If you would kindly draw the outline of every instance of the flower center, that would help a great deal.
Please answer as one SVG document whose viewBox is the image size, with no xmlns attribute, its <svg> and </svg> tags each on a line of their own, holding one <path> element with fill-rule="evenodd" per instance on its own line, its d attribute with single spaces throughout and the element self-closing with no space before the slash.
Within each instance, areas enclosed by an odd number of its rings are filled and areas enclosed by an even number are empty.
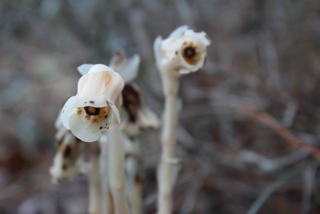
<svg viewBox="0 0 320 214">
<path fill-rule="evenodd" d="M 100 108 L 96 108 L 89 106 L 85 107 L 84 107 L 86 114 L 91 116 L 94 115 L 99 115 L 100 113 Z"/>
<path fill-rule="evenodd" d="M 190 47 L 186 47 L 184 50 L 184 53 L 185 57 L 189 58 L 189 59 L 193 58 L 196 54 L 196 52 L 194 48 L 189 46 Z"/>
</svg>

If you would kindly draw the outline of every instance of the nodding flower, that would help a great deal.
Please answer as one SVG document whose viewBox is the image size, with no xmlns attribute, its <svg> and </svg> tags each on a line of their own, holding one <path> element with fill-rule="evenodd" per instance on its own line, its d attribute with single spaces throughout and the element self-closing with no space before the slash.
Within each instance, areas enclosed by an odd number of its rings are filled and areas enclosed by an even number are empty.
<svg viewBox="0 0 320 214">
<path fill-rule="evenodd" d="M 143 102 L 140 90 L 139 88 L 133 81 L 136 77 L 138 73 L 140 62 L 139 55 L 135 55 L 131 57 L 127 58 L 123 50 L 119 48 L 119 50 L 115 52 L 111 59 L 110 65 L 115 71 L 119 73 L 126 83 L 122 92 L 123 102 L 123 106 L 127 114 L 127 116 L 123 121 L 122 127 L 125 132 L 130 135 L 134 135 L 139 134 L 142 130 L 149 129 L 154 129 L 159 127 L 160 123 L 158 118 L 144 102 Z"/>
<path fill-rule="evenodd" d="M 127 113 L 127 117 L 124 121 L 122 125 L 123 129 L 126 133 L 130 135 L 134 135 L 138 134 L 142 131 L 148 129 L 155 129 L 159 127 L 160 123 L 159 119 L 143 101 L 142 99 L 140 90 L 136 84 L 132 83 L 130 84 L 126 84 L 122 93 L 123 97 L 123 106 Z"/>
<path fill-rule="evenodd" d="M 207 54 L 206 48 L 211 44 L 211 40 L 205 32 L 199 31 L 195 31 L 190 29 L 186 26 L 181 26 L 172 32 L 167 39 L 163 40 L 161 36 L 157 37 L 154 43 L 154 49 L 156 61 L 157 66 L 160 71 L 165 72 L 174 72 L 172 75 L 186 74 L 192 72 L 194 72 L 202 68 L 205 62 Z"/>
<path fill-rule="evenodd" d="M 89 142 L 97 141 L 100 137 L 103 131 L 107 130 L 111 124 L 115 115 L 115 117 L 120 124 L 120 117 L 118 109 L 121 107 L 122 101 L 121 92 L 124 86 L 124 82 L 120 75 L 111 68 L 105 65 L 99 64 L 93 65 L 89 64 L 85 64 L 78 67 L 79 72 L 83 75 L 78 82 L 78 94 L 70 98 L 65 104 L 62 110 L 62 121 L 63 125 L 82 141 Z"/>
<path fill-rule="evenodd" d="M 78 139 L 64 127 L 61 121 L 61 111 L 56 122 L 55 127 L 57 131 L 55 138 L 58 149 L 53 161 L 53 165 L 51 167 L 49 171 L 51 176 L 54 183 L 57 183 L 62 180 L 70 180 L 72 179 L 83 170 L 83 165 L 84 163 L 82 158 L 81 153 L 83 149 L 84 143 Z"/>
</svg>

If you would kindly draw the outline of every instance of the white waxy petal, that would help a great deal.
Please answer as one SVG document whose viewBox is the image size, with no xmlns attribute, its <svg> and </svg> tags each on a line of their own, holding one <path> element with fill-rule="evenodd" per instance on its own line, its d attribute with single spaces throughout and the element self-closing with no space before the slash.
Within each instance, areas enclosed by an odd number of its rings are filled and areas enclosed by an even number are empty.
<svg viewBox="0 0 320 214">
<path fill-rule="evenodd" d="M 155 39 L 154 43 L 153 48 L 155 56 L 155 59 L 157 67 L 160 71 L 162 70 L 162 66 L 161 61 L 163 57 L 163 53 L 162 52 L 161 47 L 163 40 L 161 36 L 159 36 Z"/>
<path fill-rule="evenodd" d="M 83 64 L 77 67 L 77 68 L 80 74 L 83 75 L 87 74 L 89 71 L 94 65 L 92 64 Z"/>
<path fill-rule="evenodd" d="M 72 107 L 74 104 L 75 100 L 75 96 L 72 97 L 71 96 L 65 104 L 61 111 L 62 111 L 61 115 L 61 119 L 62 123 L 66 129 L 70 129 L 69 126 L 68 117 L 69 115 L 72 111 Z"/>
<path fill-rule="evenodd" d="M 121 49 L 120 49 L 114 53 L 110 62 L 110 67 L 120 74 L 126 84 L 127 83 L 132 82 L 137 76 L 140 63 L 140 56 L 137 54 L 129 58 L 127 58 L 123 50 Z"/>
<path fill-rule="evenodd" d="M 210 39 L 205 32 L 200 32 L 188 29 L 187 26 L 181 26 L 172 32 L 169 37 L 164 40 L 160 39 L 157 37 L 154 43 L 154 51 L 156 59 L 157 66 L 160 71 L 170 75 L 178 74 L 182 75 L 197 71 L 203 67 L 207 53 L 207 46 L 211 44 L 211 40 Z"/>
<path fill-rule="evenodd" d="M 115 115 L 120 124 L 120 116 L 117 107 L 114 105 L 119 103 L 121 96 L 121 92 L 124 86 L 124 82 L 120 75 L 107 66 L 100 64 L 92 66 L 89 71 L 81 77 L 78 83 L 78 92 L 76 96 L 70 98 L 66 103 L 62 110 L 62 117 L 61 117 L 63 125 L 73 133 L 79 139 L 86 142 L 92 142 L 98 140 L 103 132 L 107 129 L 111 119 Z M 88 113 L 86 107 L 99 108 L 102 110 L 111 110 L 108 117 L 105 119 L 105 114 L 101 113 L 95 114 Z"/>
<path fill-rule="evenodd" d="M 97 141 L 100 137 L 101 135 L 101 131 L 98 129 L 99 130 L 95 130 L 88 128 L 91 124 L 91 121 L 89 120 L 84 119 L 76 114 L 72 114 L 74 115 L 69 116 L 69 120 L 70 128 L 71 132 L 78 138 L 83 141 L 88 142 L 92 142 Z"/>
</svg>

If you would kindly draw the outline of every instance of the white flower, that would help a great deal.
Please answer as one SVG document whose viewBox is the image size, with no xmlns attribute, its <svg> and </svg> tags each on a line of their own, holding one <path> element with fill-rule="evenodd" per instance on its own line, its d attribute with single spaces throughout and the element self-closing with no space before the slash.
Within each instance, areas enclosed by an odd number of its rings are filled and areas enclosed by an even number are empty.
<svg viewBox="0 0 320 214">
<path fill-rule="evenodd" d="M 67 101 L 62 110 L 62 124 L 68 129 L 78 138 L 83 141 L 88 142 L 98 141 L 103 131 L 107 130 L 111 124 L 115 115 L 120 124 L 120 117 L 118 109 L 122 103 L 121 92 L 124 86 L 124 82 L 120 75 L 107 66 L 100 64 L 94 65 L 86 64 L 78 67 L 79 72 L 83 74 L 78 83 L 78 91 L 77 95 L 72 97 Z"/>
<path fill-rule="evenodd" d="M 163 40 L 161 36 L 157 37 L 154 43 L 154 49 L 156 61 L 157 66 L 160 71 L 165 72 L 176 72 L 172 74 L 185 74 L 196 71 L 203 67 L 207 54 L 206 47 L 212 42 L 205 32 L 198 32 L 190 29 L 186 26 L 181 26 L 171 33 L 167 39 Z"/>
<path fill-rule="evenodd" d="M 138 54 L 136 54 L 133 56 L 129 58 L 126 57 L 126 55 L 122 49 L 118 49 L 113 55 L 110 61 L 110 67 L 120 74 L 120 75 L 123 79 L 125 83 L 129 83 L 133 81 L 137 76 L 140 63 L 140 58 Z"/>
<path fill-rule="evenodd" d="M 149 129 L 153 129 L 158 128 L 160 122 L 158 118 L 145 104 L 142 99 L 141 93 L 139 88 L 133 81 L 137 76 L 140 63 L 140 58 L 137 54 L 129 58 L 126 57 L 126 55 L 122 49 L 118 49 L 113 55 L 110 62 L 110 66 L 117 72 L 121 75 L 125 82 L 124 88 L 122 92 L 123 102 L 123 106 L 127 114 L 127 116 L 123 121 L 122 127 L 125 132 L 130 135 L 134 135 L 139 134 L 142 130 Z"/>
<path fill-rule="evenodd" d="M 58 149 L 53 161 L 53 165 L 50 168 L 50 174 L 52 177 L 53 182 L 57 183 L 62 180 L 70 180 L 74 178 L 80 172 L 83 165 L 83 160 L 81 156 L 81 152 L 83 148 L 83 142 L 79 140 L 73 135 L 62 125 L 61 118 L 61 111 L 55 124 L 57 132 L 55 138 Z"/>
</svg>

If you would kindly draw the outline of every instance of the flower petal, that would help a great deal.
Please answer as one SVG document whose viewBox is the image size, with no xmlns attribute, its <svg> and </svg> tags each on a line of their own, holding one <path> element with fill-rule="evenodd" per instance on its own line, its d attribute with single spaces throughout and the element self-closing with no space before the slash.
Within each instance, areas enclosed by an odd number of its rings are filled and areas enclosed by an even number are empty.
<svg viewBox="0 0 320 214">
<path fill-rule="evenodd" d="M 154 43 L 153 48 L 154 51 L 156 64 L 158 69 L 161 70 L 162 70 L 161 61 L 163 57 L 162 55 L 163 55 L 161 48 L 161 43 L 162 45 L 163 40 L 161 36 L 159 36 L 155 39 Z"/>
<path fill-rule="evenodd" d="M 77 67 L 77 68 L 80 74 L 83 75 L 87 74 L 89 71 L 94 65 L 95 64 L 83 64 Z"/>
<path fill-rule="evenodd" d="M 69 129 L 69 124 L 68 117 L 72 110 L 73 110 L 72 107 L 73 106 L 76 99 L 75 100 L 75 96 L 73 96 L 68 99 L 68 100 L 65 104 L 61 111 L 62 111 L 61 115 L 61 119 L 62 123 L 63 124 L 65 128 L 69 130 L 70 128 Z"/>
<path fill-rule="evenodd" d="M 137 76 L 140 63 L 140 58 L 138 54 L 135 55 L 129 58 L 127 58 L 125 53 L 122 49 L 118 49 L 113 55 L 110 61 L 110 67 L 120 74 L 120 76 L 124 79 L 125 83 L 128 83 L 133 81 Z"/>
<path fill-rule="evenodd" d="M 113 102 L 109 99 L 107 95 L 104 94 L 104 95 L 110 106 L 119 124 L 121 123 L 121 120 L 119 111 Z"/>
<path fill-rule="evenodd" d="M 175 29 L 169 36 L 169 38 L 180 38 L 182 35 L 184 31 L 188 30 L 188 26 L 186 25 L 182 26 L 181 26 Z"/>
<path fill-rule="evenodd" d="M 140 63 L 140 56 L 137 54 L 131 57 L 122 64 L 121 63 L 117 69 L 114 70 L 119 73 L 126 83 L 129 82 L 133 81 L 137 76 Z"/>
<path fill-rule="evenodd" d="M 76 114 L 71 114 L 73 115 L 70 115 L 68 120 L 70 125 L 70 129 L 73 134 L 78 138 L 83 141 L 88 142 L 92 142 L 96 141 L 100 138 L 101 134 L 101 132 L 98 128 L 98 130 L 94 130 L 90 128 L 88 130 L 88 128 L 91 124 L 91 122 L 92 121 L 83 119 L 83 118 Z"/>
</svg>

